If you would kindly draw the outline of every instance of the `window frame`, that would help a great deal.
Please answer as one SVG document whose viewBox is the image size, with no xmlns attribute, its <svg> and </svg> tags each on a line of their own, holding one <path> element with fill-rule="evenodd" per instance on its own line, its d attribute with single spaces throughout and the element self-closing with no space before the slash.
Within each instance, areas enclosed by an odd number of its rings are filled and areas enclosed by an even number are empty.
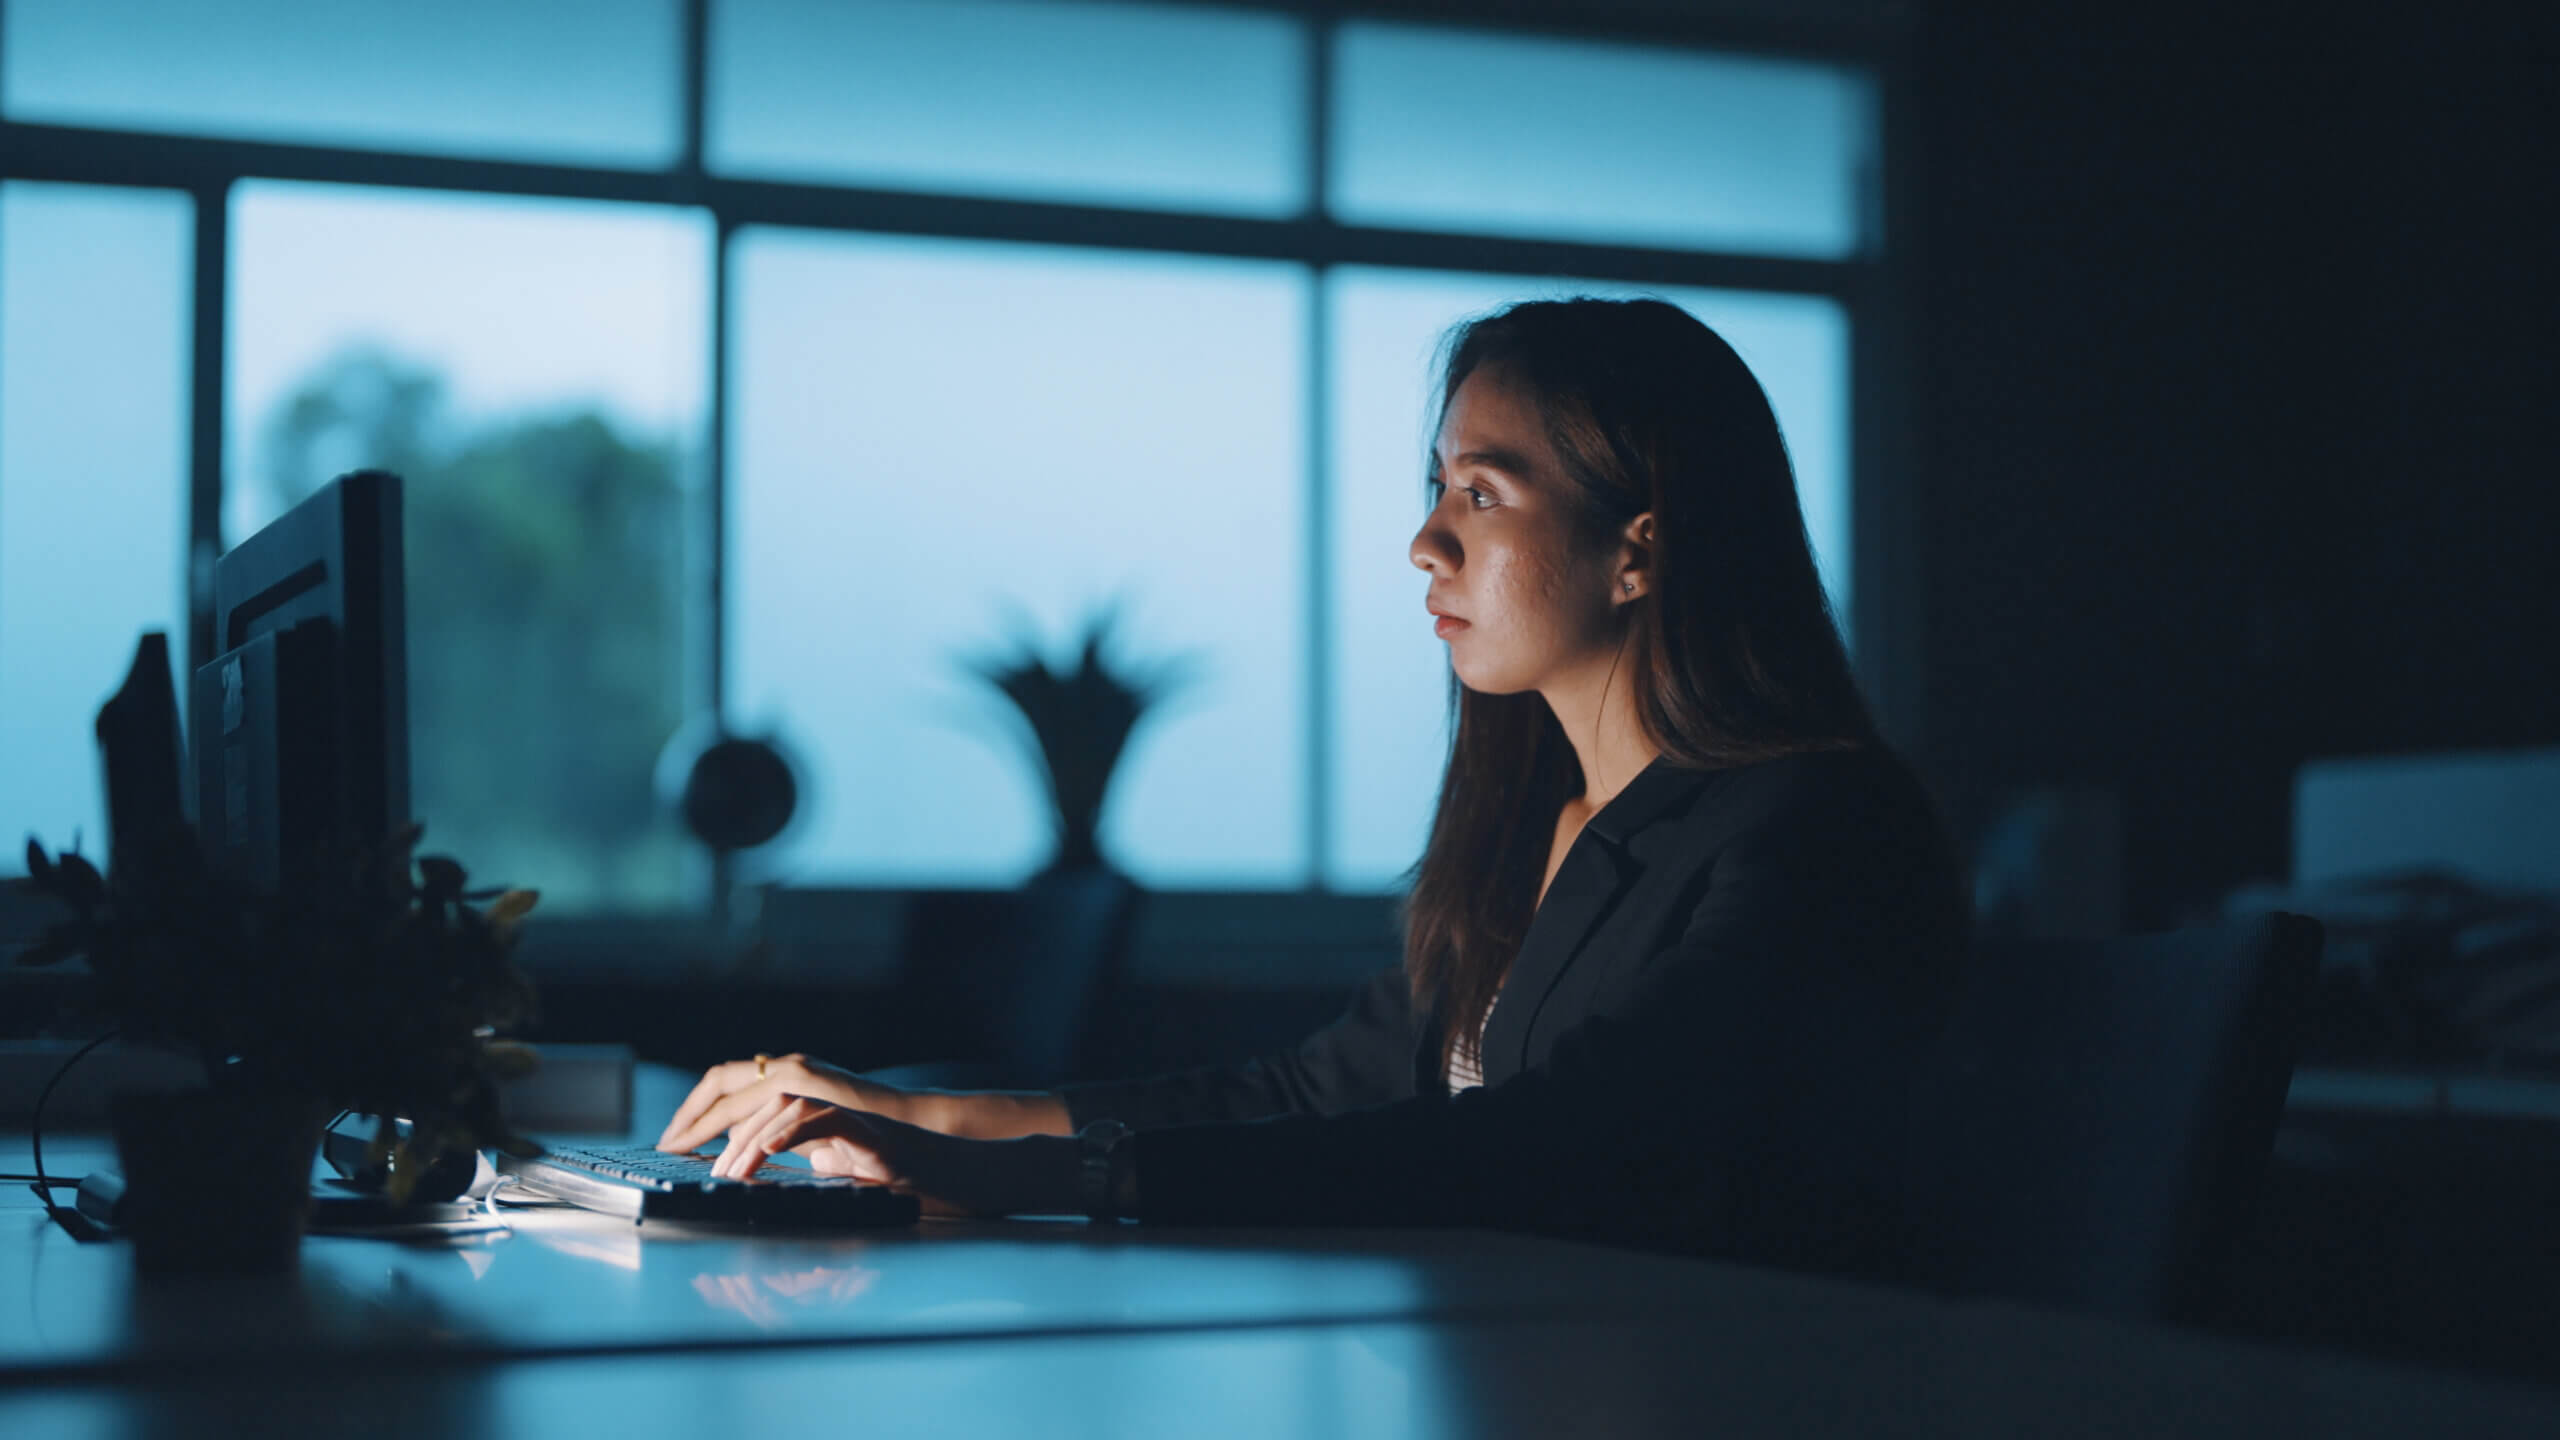
<svg viewBox="0 0 2560 1440">
<path fill-rule="evenodd" d="M 1323 894 L 1330 826 L 1329 335 L 1325 314 L 1331 269 L 1346 265 L 1822 295 L 1841 305 L 1850 326 L 1851 631 L 1858 674 L 1888 733 L 1907 746 L 1921 741 L 1916 558 L 1911 532 L 1907 247 L 1898 244 L 1916 182 L 1902 116 L 1912 28 L 1890 6 L 1845 0 L 1810 19 L 1780 19 L 1739 0 L 1675 15 L 1664 7 L 1519 1 L 1487 16 L 1448 0 L 1221 0 L 1217 7 L 1292 16 L 1307 29 L 1307 210 L 1291 219 L 1257 218 L 721 176 L 703 166 L 711 0 L 680 0 L 682 149 L 662 170 L 561 164 L 39 124 L 0 117 L 0 178 L 184 190 L 194 200 L 187 661 L 190 670 L 211 655 L 210 573 L 221 544 L 231 188 L 241 180 L 270 179 L 701 208 L 713 218 L 702 528 L 709 559 L 695 603 L 703 637 L 689 692 L 714 715 L 724 713 L 730 241 L 747 225 L 1288 261 L 1309 270 L 1305 619 L 1309 846 L 1300 894 Z M 1381 21 L 1561 40 L 1621 42 L 1821 63 L 1856 71 L 1872 88 L 1875 130 L 1860 253 L 1824 260 L 1347 225 L 1327 217 L 1336 32 L 1348 21 Z M 713 865 L 711 913 L 726 916 L 734 879 L 725 863 Z"/>
</svg>

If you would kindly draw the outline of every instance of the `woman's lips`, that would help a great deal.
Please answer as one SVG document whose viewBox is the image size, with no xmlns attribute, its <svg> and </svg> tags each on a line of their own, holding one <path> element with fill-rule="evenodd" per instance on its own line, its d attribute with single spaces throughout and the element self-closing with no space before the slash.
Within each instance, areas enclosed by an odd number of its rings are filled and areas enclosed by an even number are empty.
<svg viewBox="0 0 2560 1440">
<path fill-rule="evenodd" d="M 1451 616 L 1439 616 L 1436 621 L 1434 628 L 1435 635 L 1444 639 L 1468 627 L 1471 622 Z"/>
</svg>

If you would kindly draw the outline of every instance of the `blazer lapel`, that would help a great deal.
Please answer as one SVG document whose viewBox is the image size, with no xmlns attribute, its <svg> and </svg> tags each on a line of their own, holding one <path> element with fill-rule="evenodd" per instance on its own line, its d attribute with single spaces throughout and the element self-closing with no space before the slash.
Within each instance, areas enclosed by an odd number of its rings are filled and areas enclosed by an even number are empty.
<svg viewBox="0 0 2560 1440">
<path fill-rule="evenodd" d="M 1526 1067 L 1533 1023 L 1559 979 L 1579 956 L 1589 935 L 1643 869 L 1628 851 L 1627 840 L 1671 805 L 1691 793 L 1708 773 L 1679 768 L 1657 758 L 1583 826 L 1538 908 L 1488 1018 L 1483 1047 L 1484 1082 L 1490 1086 Z"/>
</svg>

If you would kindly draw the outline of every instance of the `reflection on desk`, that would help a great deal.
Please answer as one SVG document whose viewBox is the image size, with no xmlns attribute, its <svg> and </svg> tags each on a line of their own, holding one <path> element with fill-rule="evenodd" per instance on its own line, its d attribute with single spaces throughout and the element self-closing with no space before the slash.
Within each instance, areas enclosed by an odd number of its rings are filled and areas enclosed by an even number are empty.
<svg viewBox="0 0 2560 1440">
<path fill-rule="evenodd" d="M 1063 1222 L 940 1222 L 886 1235 L 743 1235 L 543 1209 L 514 1217 L 515 1233 L 432 1245 L 314 1236 L 299 1273 L 262 1282 L 137 1283 L 120 1246 L 78 1246 L 30 1208 L 0 1214 L 0 1435 L 294 1432 L 365 1416 L 367 1434 L 509 1436 L 626 1427 L 639 1434 L 858 1421 L 866 1434 L 1365 1435 L 1766 1432 L 1796 1435 L 2080 1433 L 2100 1416 L 2118 1433 L 2560 1435 L 2560 1395 L 2006 1306 L 1970 1304 L 1753 1269 L 1476 1232 L 1155 1232 Z"/>
<path fill-rule="evenodd" d="M 771 1332 L 787 1328 L 786 1318 L 776 1300 L 821 1308 L 843 1304 L 861 1294 L 879 1279 L 879 1271 L 857 1266 L 837 1267 L 815 1266 L 805 1271 L 762 1274 L 705 1272 L 694 1277 L 693 1288 L 712 1307 L 737 1313 L 759 1328 Z"/>
</svg>

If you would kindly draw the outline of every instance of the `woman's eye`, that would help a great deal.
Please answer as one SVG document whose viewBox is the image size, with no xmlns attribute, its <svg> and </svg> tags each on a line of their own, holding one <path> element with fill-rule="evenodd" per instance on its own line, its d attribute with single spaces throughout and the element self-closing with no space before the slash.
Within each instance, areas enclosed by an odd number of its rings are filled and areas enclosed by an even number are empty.
<svg viewBox="0 0 2560 1440">
<path fill-rule="evenodd" d="M 1452 487 L 1443 480 L 1426 481 L 1430 507 L 1436 510 L 1453 488 L 1466 497 L 1467 508 L 1474 510 L 1493 508 L 1495 501 L 1490 494 L 1475 486 L 1464 486 Z"/>
</svg>

